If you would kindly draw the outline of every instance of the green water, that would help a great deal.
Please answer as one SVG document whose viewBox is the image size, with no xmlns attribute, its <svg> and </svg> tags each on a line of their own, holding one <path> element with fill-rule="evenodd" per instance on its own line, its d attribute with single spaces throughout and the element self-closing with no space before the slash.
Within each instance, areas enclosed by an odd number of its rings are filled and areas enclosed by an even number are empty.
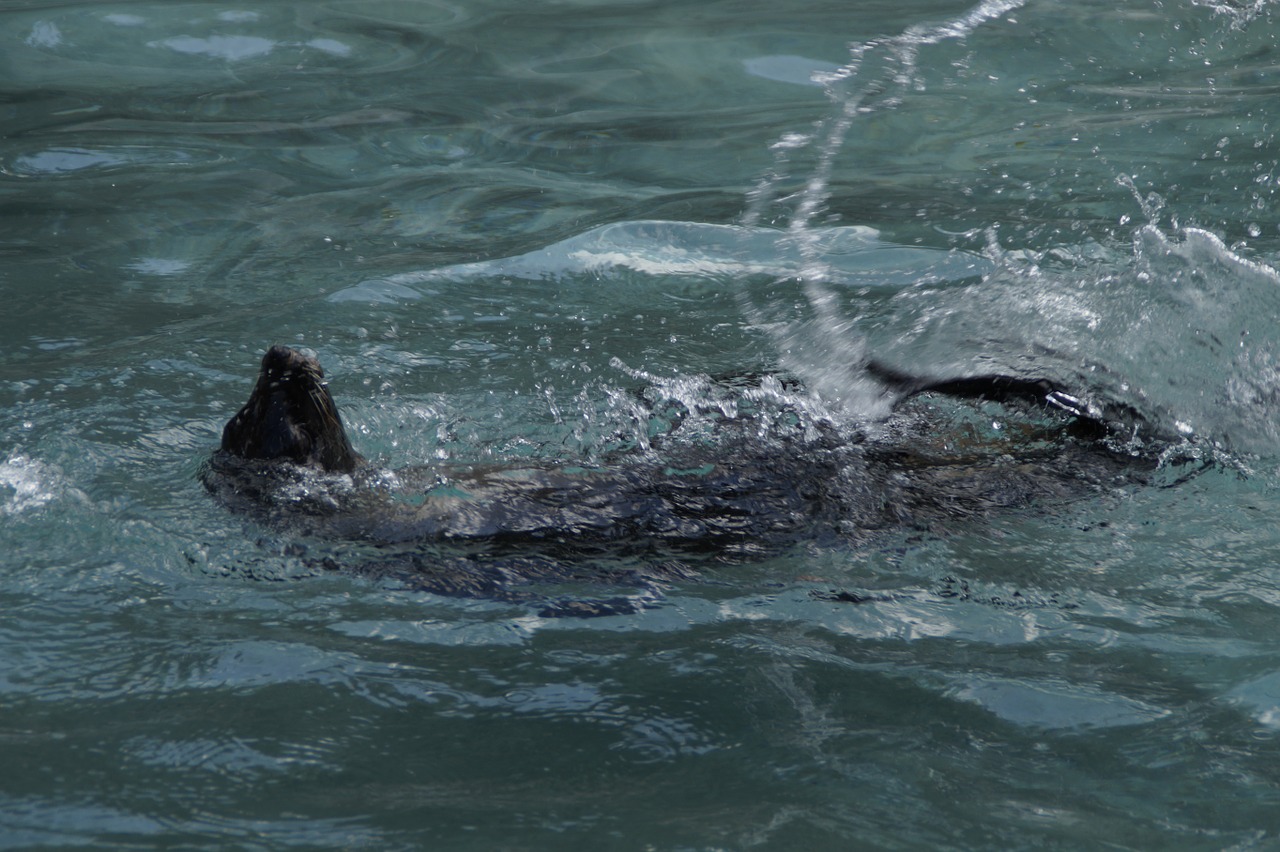
<svg viewBox="0 0 1280 852">
<path fill-rule="evenodd" d="M 1267 849 L 1280 836 L 1280 538 L 1280 432 L 1280 254 L 1277 25 L 1271 4 L 1137 3 L 459 2 L 30 3 L 0 8 L 0 847 L 506 849 Z M 597 459 L 639 435 L 632 394 L 647 382 L 696 405 L 708 374 L 784 367 L 815 388 L 817 416 L 839 424 L 875 421 L 877 401 L 847 366 L 867 354 L 920 372 L 1045 374 L 1141 406 L 1204 463 L 1157 470 L 1152 481 L 944 529 L 890 531 L 863 546 L 812 543 L 748 565 L 697 560 L 638 613 L 557 619 L 512 600 L 444 597 L 313 565 L 287 533 L 232 514 L 202 489 L 197 475 L 271 342 L 305 344 L 319 353 L 359 450 L 380 465 Z M 601 594 L 589 576 L 545 592 L 570 599 Z"/>
</svg>

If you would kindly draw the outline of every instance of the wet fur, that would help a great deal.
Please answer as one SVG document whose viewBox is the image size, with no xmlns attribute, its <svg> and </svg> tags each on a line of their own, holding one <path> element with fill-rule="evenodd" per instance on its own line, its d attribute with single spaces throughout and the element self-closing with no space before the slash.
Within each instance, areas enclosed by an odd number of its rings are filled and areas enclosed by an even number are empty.
<svg viewBox="0 0 1280 852">
<path fill-rule="evenodd" d="M 680 566 L 670 557 L 699 553 L 717 560 L 755 559 L 799 542 L 835 538 L 856 542 L 888 527 L 944 528 L 977 516 L 1033 505 L 1048 506 L 1140 478 L 1152 463 L 1112 449 L 1119 437 L 1147 427 L 1137 410 L 1121 405 L 1096 405 L 1051 380 L 995 375 L 942 379 L 921 378 L 874 363 L 864 367 L 895 398 L 897 412 L 876 440 L 851 440 L 832 434 L 757 437 L 751 424 L 725 420 L 720 448 L 666 446 L 662 463 L 626 456 L 606 469 L 570 471 L 552 464 L 512 467 L 459 465 L 384 472 L 367 465 L 351 445 L 316 358 L 285 346 L 273 346 L 266 354 L 249 400 L 224 427 L 221 448 L 204 471 L 205 484 L 226 503 L 295 533 L 363 544 L 356 569 L 367 574 L 415 578 L 415 585 L 447 593 L 510 596 L 512 588 L 533 581 L 627 576 L 647 589 L 653 577 L 635 575 L 635 564 Z M 1041 424 L 1003 448 L 982 445 L 940 452 L 928 395 L 1042 411 Z M 591 568 L 630 563 L 630 569 Z"/>
<path fill-rule="evenodd" d="M 324 372 L 316 358 L 277 344 L 264 354 L 258 379 L 248 401 L 223 429 L 221 450 L 234 456 L 249 460 L 283 460 L 332 472 L 352 472 L 363 460 L 350 445 L 339 413 L 324 379 Z"/>
</svg>

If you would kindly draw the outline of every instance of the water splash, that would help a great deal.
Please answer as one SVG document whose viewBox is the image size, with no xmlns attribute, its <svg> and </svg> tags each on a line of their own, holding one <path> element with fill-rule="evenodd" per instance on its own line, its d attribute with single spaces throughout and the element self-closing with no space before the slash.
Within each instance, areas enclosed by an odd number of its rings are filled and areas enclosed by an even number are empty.
<svg viewBox="0 0 1280 852">
<path fill-rule="evenodd" d="M 955 19 L 937 25 L 916 25 L 893 37 L 876 39 L 850 46 L 851 60 L 834 71 L 815 75 L 837 107 L 833 115 L 819 122 L 811 135 L 787 133 L 774 145 L 775 169 L 764 177 L 750 195 L 744 224 L 755 225 L 766 219 L 766 210 L 777 201 L 775 192 L 787 177 L 786 164 L 796 151 L 818 143 L 818 161 L 798 197 L 787 228 L 802 247 L 812 239 L 811 225 L 827 200 L 831 171 L 856 118 L 899 107 L 910 91 L 924 87 L 917 71 L 920 49 L 948 40 L 965 38 L 982 25 L 1024 6 L 1028 0 L 987 0 Z M 814 256 L 816 271 L 820 271 L 820 258 Z"/>
<path fill-rule="evenodd" d="M 752 227 L 769 220 L 769 209 L 781 204 L 795 203 L 787 219 L 787 236 L 802 260 L 795 278 L 801 286 L 813 318 L 803 325 L 773 321 L 744 299 L 743 308 L 758 326 L 771 331 L 786 366 L 806 378 L 817 391 L 830 398 L 849 415 L 874 420 L 887 415 L 893 401 L 880 385 L 862 374 L 859 368 L 866 360 L 866 343 L 854 332 L 852 320 L 842 313 L 839 298 L 830 286 L 832 270 L 822 250 L 823 230 L 814 226 L 829 200 L 833 167 L 856 123 L 870 115 L 898 108 L 912 91 L 924 89 L 917 66 L 921 49 L 944 41 L 964 39 L 978 28 L 1025 5 L 1026 0 L 987 0 L 948 22 L 912 26 L 898 35 L 851 45 L 849 62 L 832 72 L 815 75 L 836 107 L 832 115 L 817 124 L 812 134 L 785 133 L 773 147 L 774 167 L 749 194 L 744 223 Z M 817 159 L 798 193 L 778 199 L 778 191 L 789 179 L 788 164 L 800 151 L 813 148 Z M 801 353 L 821 352 L 821 365 L 808 364 Z"/>
<path fill-rule="evenodd" d="M 1146 303 L 1139 319 L 1146 327 L 1138 339 L 1146 342 L 1130 366 L 1167 407 L 1177 412 L 1185 426 L 1249 452 L 1272 451 L 1280 441 L 1280 432 L 1272 417 L 1280 400 L 1280 341 L 1274 331 L 1272 319 L 1280 309 L 1280 272 L 1264 263 L 1242 256 L 1209 230 L 1187 227 L 1171 236 L 1150 223 L 1137 230 L 1134 241 L 1134 268 L 1137 278 L 1148 286 L 1142 292 Z M 1150 375 L 1151 364 L 1158 365 L 1158 374 Z"/>
<path fill-rule="evenodd" d="M 0 514 L 11 516 L 39 509 L 54 500 L 57 496 L 58 474 L 40 461 L 16 452 L 0 463 Z"/>
<path fill-rule="evenodd" d="M 774 165 L 750 193 L 744 220 L 747 225 L 782 225 L 798 264 L 775 282 L 775 292 L 801 291 L 801 316 L 783 299 L 757 305 L 744 290 L 738 295 L 745 315 L 771 338 L 783 364 L 845 415 L 871 422 L 886 415 L 894 400 L 861 369 L 870 355 L 928 372 L 971 371 L 1044 373 L 1143 406 L 1178 431 L 1245 452 L 1272 453 L 1280 440 L 1273 413 L 1280 404 L 1280 337 L 1265 320 L 1280 311 L 1280 272 L 1207 228 L 1186 226 L 1156 185 L 1140 189 L 1137 175 L 1120 174 L 1113 180 L 1132 194 L 1138 210 L 1127 246 L 1123 229 L 1112 233 L 1122 241 L 1118 246 L 1086 242 L 1037 250 L 1002 247 L 997 222 L 966 235 L 986 241 L 982 286 L 950 288 L 931 282 L 901 283 L 893 295 L 877 294 L 893 317 L 868 317 L 874 303 L 849 290 L 824 248 L 824 213 L 830 201 L 832 175 L 851 138 L 869 117 L 902 108 L 926 88 L 925 50 L 946 41 L 959 40 L 1026 5 L 1024 0 L 992 0 L 944 23 L 914 26 L 897 35 L 852 45 L 848 63 L 819 77 L 835 108 L 809 131 L 784 133 L 772 147 Z M 1209 2 L 1236 32 L 1264 13 L 1263 5 L 1221 7 Z M 1111 169 L 1108 157 L 1094 149 L 1094 159 Z M 1255 239 L 1262 230 L 1255 224 L 1246 230 Z"/>
<path fill-rule="evenodd" d="M 640 395 L 617 390 L 610 393 L 606 419 L 616 424 L 617 434 L 628 434 L 638 449 L 647 452 L 652 448 L 651 440 L 679 429 L 685 441 L 702 441 L 708 445 L 723 442 L 721 425 L 725 420 L 751 426 L 754 439 L 768 444 L 781 434 L 807 442 L 816 441 L 831 429 L 840 427 L 826 401 L 807 388 L 787 384 L 774 374 L 713 377 L 702 374 L 679 374 L 666 376 L 631 367 L 615 357 L 610 365 L 614 369 L 644 384 Z"/>
<path fill-rule="evenodd" d="M 1230 22 L 1231 28 L 1238 30 L 1246 28 L 1257 19 L 1268 15 L 1273 4 L 1272 0 L 1207 0 L 1192 0 L 1192 4 L 1196 6 L 1202 6 L 1211 10 L 1217 15 L 1226 17 Z"/>
</svg>

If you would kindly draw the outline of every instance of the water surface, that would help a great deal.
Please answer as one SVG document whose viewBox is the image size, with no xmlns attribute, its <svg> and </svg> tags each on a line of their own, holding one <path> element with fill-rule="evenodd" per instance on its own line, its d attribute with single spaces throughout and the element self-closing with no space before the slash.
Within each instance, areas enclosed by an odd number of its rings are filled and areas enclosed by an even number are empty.
<svg viewBox="0 0 1280 852">
<path fill-rule="evenodd" d="M 1271 3 L 747 2 L 334 2 L 9 4 L 0 14 L 0 757 L 0 846 L 503 848 L 1269 848 L 1280 831 L 1280 683 L 1277 513 L 1280 259 L 1277 27 Z M 229 512 L 202 489 L 197 475 L 271 342 L 309 345 L 322 357 L 359 449 L 380 465 L 591 460 L 645 441 L 631 401 L 646 384 L 691 404 L 705 399 L 708 375 L 784 368 L 807 381 L 811 416 L 842 426 L 875 424 L 878 400 L 851 366 L 867 355 L 922 372 L 1042 374 L 1132 403 L 1186 439 L 1198 476 L 1170 462 L 1151 481 L 946 529 L 892 531 L 864 545 L 813 543 L 746 564 L 695 559 L 639 611 L 595 619 L 544 617 L 536 602 L 439 596 L 350 572 L 317 570 L 307 543 Z M 616 592 L 584 577 L 534 594 L 585 599 Z"/>
</svg>

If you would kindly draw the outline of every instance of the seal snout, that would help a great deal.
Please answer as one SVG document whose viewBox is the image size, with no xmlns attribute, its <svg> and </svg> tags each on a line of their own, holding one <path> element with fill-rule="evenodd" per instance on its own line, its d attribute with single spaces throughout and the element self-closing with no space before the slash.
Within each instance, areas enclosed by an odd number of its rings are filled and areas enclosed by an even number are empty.
<svg viewBox="0 0 1280 852">
<path fill-rule="evenodd" d="M 272 381 L 288 381 L 298 377 L 307 377 L 323 385 L 324 371 L 316 357 L 312 354 L 283 345 L 275 344 L 263 356 L 261 367 L 261 375 Z"/>
<path fill-rule="evenodd" d="M 226 425 L 223 432 L 222 450 L 246 459 L 284 460 L 333 472 L 350 472 L 362 461 L 349 444 L 338 412 L 324 380 L 324 371 L 314 355 L 282 345 L 274 345 L 264 354 L 258 379 L 248 401 Z"/>
</svg>

